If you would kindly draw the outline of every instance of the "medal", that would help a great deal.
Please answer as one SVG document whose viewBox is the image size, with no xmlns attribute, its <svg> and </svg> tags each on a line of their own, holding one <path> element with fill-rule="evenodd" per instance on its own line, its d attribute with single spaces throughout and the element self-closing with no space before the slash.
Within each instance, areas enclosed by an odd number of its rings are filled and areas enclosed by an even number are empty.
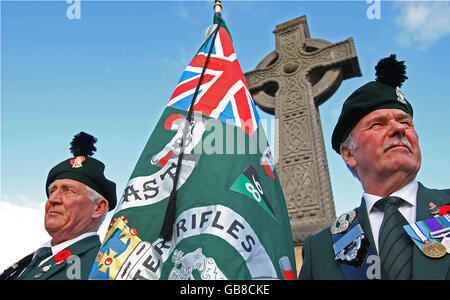
<svg viewBox="0 0 450 300">
<path fill-rule="evenodd" d="M 442 229 L 439 229 L 432 232 L 430 232 L 430 237 L 434 238 L 435 239 L 441 239 L 441 244 L 446 248 L 446 252 L 450 254 L 450 237 L 449 239 L 450 231 L 450 218 L 448 214 L 444 215 L 441 215 L 441 206 L 440 210 L 439 215 L 435 217 L 436 221 L 441 225 Z"/>
<path fill-rule="evenodd" d="M 447 251 L 446 247 L 442 244 L 438 242 L 434 242 L 424 241 L 423 248 L 422 246 L 422 251 L 427 257 L 434 258 L 439 258 L 444 256 L 447 252 Z"/>
<path fill-rule="evenodd" d="M 443 216 L 435 215 L 436 217 L 404 226 L 404 228 L 409 235 L 425 256 L 432 258 L 439 258 L 444 256 L 448 253 L 450 253 L 450 238 L 446 238 L 450 233 L 450 227 L 448 227 L 449 221 L 449 215 Z"/>
</svg>

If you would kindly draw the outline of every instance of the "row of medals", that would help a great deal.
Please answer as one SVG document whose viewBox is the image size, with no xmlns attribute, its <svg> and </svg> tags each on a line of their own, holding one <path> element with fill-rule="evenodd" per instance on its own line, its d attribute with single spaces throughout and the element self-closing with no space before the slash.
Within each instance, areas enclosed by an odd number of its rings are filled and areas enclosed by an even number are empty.
<svg viewBox="0 0 450 300">
<path fill-rule="evenodd" d="M 433 232 L 429 233 L 431 237 L 436 238 L 442 237 L 441 243 L 434 241 L 423 241 L 424 243 L 422 248 L 422 252 L 427 256 L 431 258 L 440 258 L 444 256 L 448 253 L 450 254 L 450 228 L 446 226 L 446 229 L 441 236 L 433 236 Z M 438 213 L 439 209 L 434 204 L 430 203 L 430 211 L 435 217 L 439 217 Z"/>
</svg>

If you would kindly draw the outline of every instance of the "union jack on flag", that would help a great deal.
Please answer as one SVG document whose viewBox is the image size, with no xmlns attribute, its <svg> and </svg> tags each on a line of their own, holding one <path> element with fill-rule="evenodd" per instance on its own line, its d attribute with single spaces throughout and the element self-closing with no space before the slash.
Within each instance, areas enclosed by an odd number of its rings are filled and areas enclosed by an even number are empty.
<svg viewBox="0 0 450 300">
<path fill-rule="evenodd" d="M 192 110 L 242 128 L 251 137 L 258 127 L 260 119 L 241 68 L 236 56 L 229 33 L 226 29 L 220 28 L 216 37 L 210 57 Z M 189 110 L 190 105 L 201 75 L 213 38 L 213 33 L 209 39 L 199 51 L 184 71 L 169 101 L 168 106 L 185 110 Z"/>
</svg>

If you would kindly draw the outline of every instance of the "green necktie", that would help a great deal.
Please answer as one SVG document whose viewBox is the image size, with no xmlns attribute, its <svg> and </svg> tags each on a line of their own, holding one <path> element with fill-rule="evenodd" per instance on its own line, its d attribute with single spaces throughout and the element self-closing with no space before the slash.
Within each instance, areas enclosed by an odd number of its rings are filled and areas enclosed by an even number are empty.
<svg viewBox="0 0 450 300">
<path fill-rule="evenodd" d="M 382 266 L 391 280 L 400 279 L 411 279 L 412 275 L 412 259 L 413 245 L 411 240 L 402 226 L 409 224 L 400 212 L 399 213 L 398 207 L 405 201 L 401 198 L 393 196 L 381 199 L 376 202 L 375 206 L 384 212 L 384 217 L 380 228 L 379 237 L 379 255 Z"/>
<path fill-rule="evenodd" d="M 40 262 L 41 262 L 48 257 L 52 255 L 52 252 L 50 247 L 44 247 L 39 249 L 38 248 L 36 255 L 32 260 L 23 273 L 23 274 L 18 277 L 18 279 L 24 278 L 26 276 L 33 270 L 37 267 L 38 267 Z"/>
</svg>

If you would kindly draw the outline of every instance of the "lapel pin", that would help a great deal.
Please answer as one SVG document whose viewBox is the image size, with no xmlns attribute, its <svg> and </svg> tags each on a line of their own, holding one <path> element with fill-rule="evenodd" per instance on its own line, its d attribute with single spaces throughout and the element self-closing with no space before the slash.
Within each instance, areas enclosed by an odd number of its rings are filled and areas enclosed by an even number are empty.
<svg viewBox="0 0 450 300">
<path fill-rule="evenodd" d="M 429 210 L 432 215 L 435 215 L 439 213 L 439 208 L 438 210 L 437 205 L 431 202 L 427 205 L 429 205 Z"/>
<path fill-rule="evenodd" d="M 51 263 L 50 265 L 47 265 L 42 268 L 43 273 L 44 272 L 48 272 L 52 267 Z"/>
</svg>

